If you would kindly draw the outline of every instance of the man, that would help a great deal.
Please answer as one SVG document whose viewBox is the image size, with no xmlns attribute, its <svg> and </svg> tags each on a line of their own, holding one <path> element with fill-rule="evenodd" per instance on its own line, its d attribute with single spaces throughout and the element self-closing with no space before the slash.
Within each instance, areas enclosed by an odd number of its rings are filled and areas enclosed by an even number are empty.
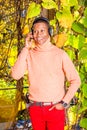
<svg viewBox="0 0 87 130">
<path fill-rule="evenodd" d="M 34 20 L 32 27 L 32 33 L 28 34 L 25 41 L 25 46 L 18 57 L 18 58 L 15 64 L 12 68 L 12 72 L 11 74 L 13 78 L 17 80 L 21 78 L 24 74 L 27 69 L 28 73 L 28 76 L 30 85 L 29 90 L 29 97 L 31 104 L 29 108 L 30 116 L 32 123 L 33 129 L 36 130 L 64 130 L 65 114 L 65 110 L 80 85 L 80 78 L 72 62 L 68 56 L 63 50 L 58 48 L 52 44 L 51 43 L 50 39 L 52 30 L 51 29 L 48 19 L 47 19 L 43 17 L 39 17 Z M 64 86 L 65 76 L 70 84 L 69 88 L 67 92 L 65 92 Z M 35 43 L 35 48 L 32 49 L 31 47 L 33 40 Z"/>
</svg>

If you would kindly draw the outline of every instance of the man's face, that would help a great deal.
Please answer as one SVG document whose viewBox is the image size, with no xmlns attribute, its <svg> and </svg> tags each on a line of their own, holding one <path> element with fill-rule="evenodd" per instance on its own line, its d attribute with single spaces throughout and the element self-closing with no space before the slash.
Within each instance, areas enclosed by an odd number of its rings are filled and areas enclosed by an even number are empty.
<svg viewBox="0 0 87 130">
<path fill-rule="evenodd" d="M 40 44 L 44 44 L 47 40 L 49 38 L 48 27 L 46 23 L 42 22 L 34 24 L 33 31 L 33 36 L 36 43 Z"/>
</svg>

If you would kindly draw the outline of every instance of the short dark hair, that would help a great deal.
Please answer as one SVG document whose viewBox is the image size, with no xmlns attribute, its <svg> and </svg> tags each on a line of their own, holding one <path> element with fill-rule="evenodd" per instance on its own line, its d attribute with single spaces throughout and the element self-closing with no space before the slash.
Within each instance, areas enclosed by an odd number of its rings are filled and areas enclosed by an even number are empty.
<svg viewBox="0 0 87 130">
<path fill-rule="evenodd" d="M 33 25 L 39 22 L 44 22 L 49 25 L 50 25 L 49 22 L 49 20 L 47 18 L 43 17 L 38 17 L 34 20 L 32 25 Z"/>
</svg>

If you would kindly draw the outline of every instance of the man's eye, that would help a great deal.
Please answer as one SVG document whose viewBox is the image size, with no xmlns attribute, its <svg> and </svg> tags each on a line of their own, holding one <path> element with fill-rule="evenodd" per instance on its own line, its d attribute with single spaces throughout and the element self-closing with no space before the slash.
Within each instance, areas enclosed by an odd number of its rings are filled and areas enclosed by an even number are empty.
<svg viewBox="0 0 87 130">
<path fill-rule="evenodd" d="M 44 32 L 44 30 L 41 30 L 41 32 Z"/>
<path fill-rule="evenodd" d="M 44 32 L 46 30 L 43 29 L 39 31 L 35 30 L 33 30 L 33 33 Z"/>
<path fill-rule="evenodd" d="M 34 30 L 33 32 L 35 33 L 38 32 Z"/>
</svg>

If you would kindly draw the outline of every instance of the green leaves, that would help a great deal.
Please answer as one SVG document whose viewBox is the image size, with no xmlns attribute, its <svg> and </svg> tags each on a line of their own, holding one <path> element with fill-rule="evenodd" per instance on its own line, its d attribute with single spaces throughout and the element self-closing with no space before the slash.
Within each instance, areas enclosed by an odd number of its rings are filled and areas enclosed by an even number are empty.
<svg viewBox="0 0 87 130">
<path fill-rule="evenodd" d="M 85 28 L 86 27 L 87 29 L 87 7 L 84 12 L 84 17 L 82 18 L 82 22 Z"/>
<path fill-rule="evenodd" d="M 40 4 L 35 4 L 37 3 L 33 2 L 29 5 L 27 12 L 27 14 L 26 19 L 34 17 L 40 14 L 41 10 L 41 8 Z"/>
<path fill-rule="evenodd" d="M 54 9 L 58 10 L 58 5 L 52 0 L 42 0 L 43 2 L 42 1 L 42 6 L 47 9 Z"/>
<path fill-rule="evenodd" d="M 61 26 L 65 28 L 71 28 L 73 20 L 73 17 L 70 11 L 70 8 L 68 7 L 64 7 L 62 11 L 59 12 L 59 11 L 56 13 L 56 17 L 59 21 Z"/>
<path fill-rule="evenodd" d="M 72 24 L 72 28 L 75 32 L 79 33 L 84 34 L 84 28 L 83 24 L 82 24 L 79 22 L 75 22 Z"/>
<path fill-rule="evenodd" d="M 40 6 L 40 4 L 36 4 L 35 2 L 31 2 L 28 8 L 27 13 L 26 19 L 28 19 L 39 15 L 41 11 L 41 5 L 44 7 L 44 8 L 49 9 L 54 9 L 58 10 L 58 5 L 52 0 L 42 0 L 42 2 Z"/>
<path fill-rule="evenodd" d="M 82 60 L 86 60 L 87 58 L 87 48 L 85 47 L 81 49 L 79 54 L 79 58 Z"/>
<path fill-rule="evenodd" d="M 78 1 L 76 0 L 71 1 L 73 0 L 60 0 L 62 4 L 62 6 L 77 6 L 78 5 Z"/>
<path fill-rule="evenodd" d="M 84 119 L 81 119 L 80 123 L 80 127 L 87 129 L 85 128 L 87 128 L 87 118 L 82 118 Z"/>
<path fill-rule="evenodd" d="M 83 94 L 84 97 L 87 98 L 87 84 L 83 84 L 82 88 Z"/>
<path fill-rule="evenodd" d="M 87 16 L 87 7 L 86 7 L 84 12 L 84 16 Z"/>
</svg>

